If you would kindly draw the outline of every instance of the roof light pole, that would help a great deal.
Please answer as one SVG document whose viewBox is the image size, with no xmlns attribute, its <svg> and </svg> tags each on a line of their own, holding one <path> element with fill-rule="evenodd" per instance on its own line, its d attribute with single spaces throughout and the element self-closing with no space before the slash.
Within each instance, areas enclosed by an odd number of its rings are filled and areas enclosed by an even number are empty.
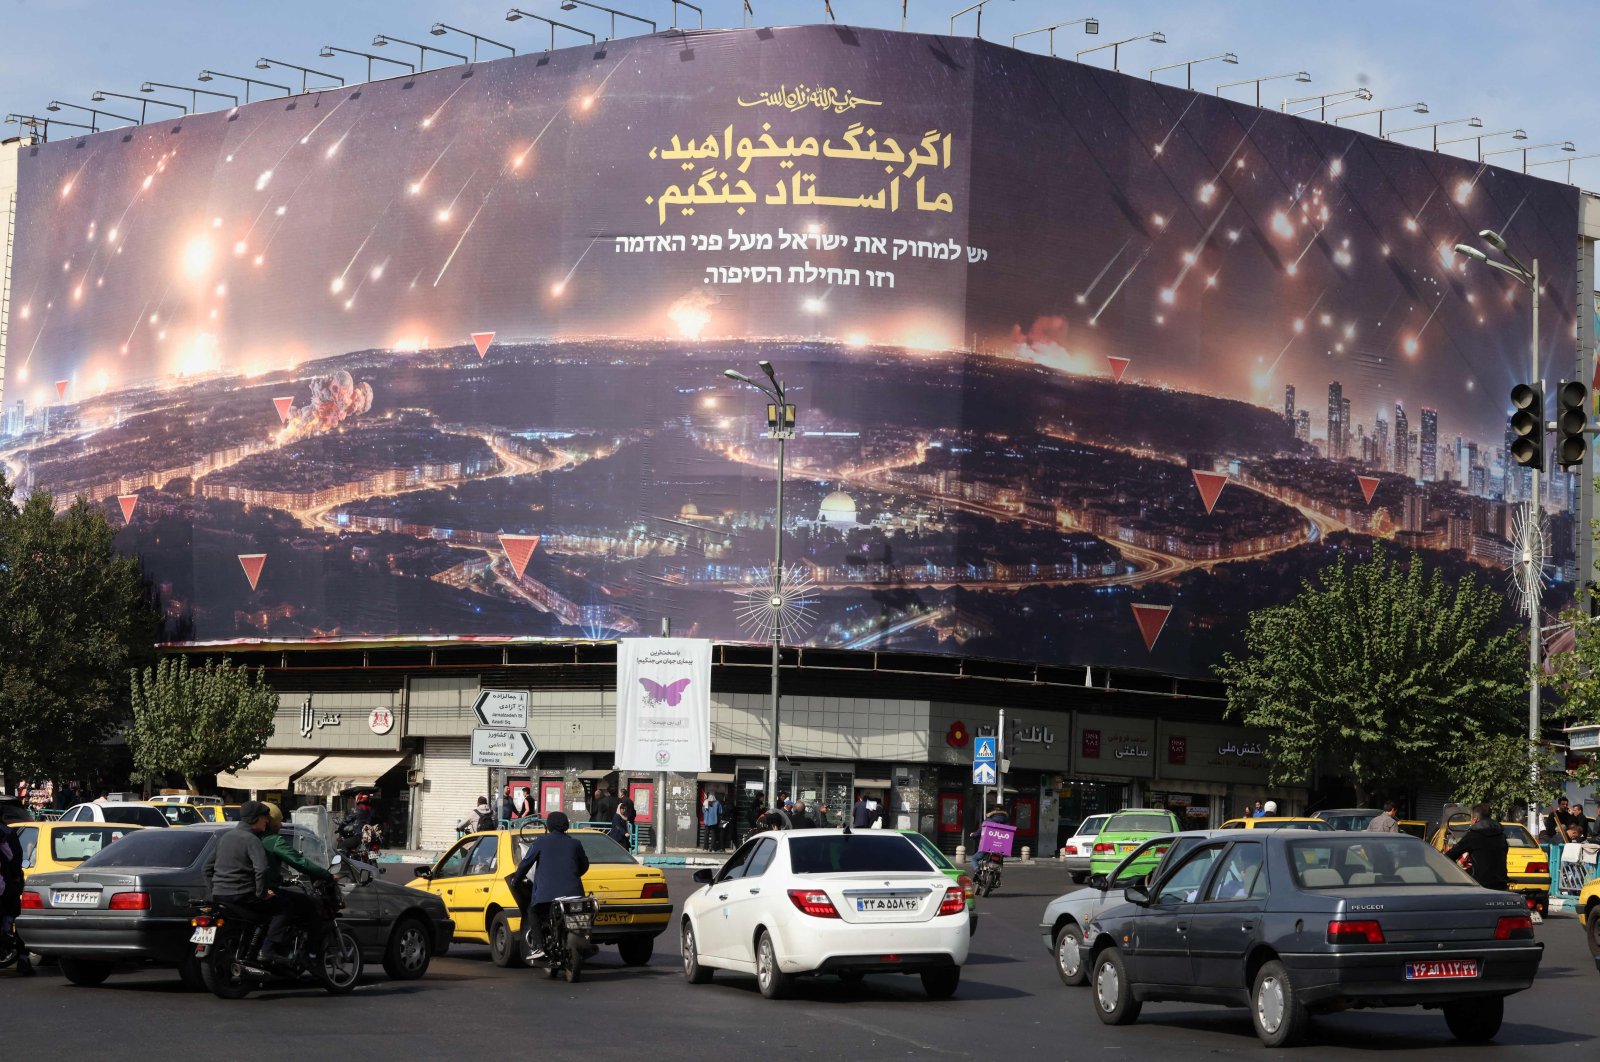
<svg viewBox="0 0 1600 1062">
<path fill-rule="evenodd" d="M 1192 67 L 1197 64 L 1212 61 L 1220 61 L 1233 65 L 1238 65 L 1238 58 L 1235 52 L 1226 52 L 1217 55 L 1151 68 L 1149 78 L 1153 82 L 1155 73 L 1181 66 L 1186 69 L 1186 88 L 1192 90 Z"/>
<path fill-rule="evenodd" d="M 587 36 L 591 43 L 598 43 L 597 36 L 590 31 L 540 15 L 524 11 L 517 8 L 510 8 L 504 18 L 508 21 L 516 21 L 522 18 L 530 18 L 548 24 L 550 28 L 550 41 L 549 50 L 555 50 L 555 31 L 558 27 L 569 31 Z"/>
<path fill-rule="evenodd" d="M 1448 145 L 1470 141 L 1476 141 L 1477 158 L 1479 162 L 1483 162 L 1483 140 L 1490 138 L 1508 135 L 1519 141 L 1528 139 L 1527 134 L 1523 129 L 1518 128 L 1478 134 L 1471 136 L 1436 141 L 1435 149 Z"/>
<path fill-rule="evenodd" d="M 49 139 L 49 127 L 53 124 L 87 130 L 91 132 L 96 131 L 92 126 L 68 122 L 56 119 L 42 118 L 37 116 L 12 113 L 5 116 L 5 123 L 18 125 L 19 129 L 32 129 L 38 131 L 42 125 L 42 131 L 38 133 L 40 143 L 47 143 Z"/>
<path fill-rule="evenodd" d="M 1011 39 L 1011 45 L 1014 49 L 1020 39 L 1040 33 L 1048 33 L 1048 54 L 1054 57 L 1053 43 L 1054 31 L 1060 29 L 1082 24 L 1086 35 L 1098 35 L 1100 27 L 1098 19 L 1091 17 L 1072 20 L 1038 28 L 1013 35 Z"/>
<path fill-rule="evenodd" d="M 1110 48 L 1113 52 L 1113 70 L 1118 70 L 1120 46 L 1147 39 L 1156 44 L 1166 44 L 1166 39 L 1162 30 L 1153 32 L 1111 42 L 1080 51 L 1075 56 L 1076 61 L 1081 62 L 1083 56 L 1093 52 Z"/>
<path fill-rule="evenodd" d="M 142 83 L 139 91 L 144 93 L 153 92 L 155 88 L 165 88 L 177 91 L 189 92 L 191 96 L 191 112 L 199 113 L 198 96 L 202 94 L 228 99 L 235 108 L 239 105 L 239 99 L 237 95 L 210 90 L 150 81 L 146 81 Z"/>
<path fill-rule="evenodd" d="M 677 21 L 679 7 L 685 7 L 696 12 L 698 25 L 697 28 L 703 28 L 703 10 L 698 6 L 685 0 L 672 0 L 673 6 L 673 28 L 678 28 Z"/>
<path fill-rule="evenodd" d="M 1371 89 L 1363 87 L 1355 89 L 1305 97 L 1285 99 L 1280 106 L 1280 111 L 1293 115 L 1307 113 L 1312 110 L 1319 110 L 1319 120 L 1326 121 L 1326 110 L 1329 100 L 1333 100 L 1336 105 L 1356 100 L 1369 101 L 1374 98 Z M 1289 107 L 1312 100 L 1319 101 L 1315 105 L 1298 110 L 1290 111 Z M 1350 97 L 1347 99 L 1336 99 L 1336 97 Z"/>
<path fill-rule="evenodd" d="M 1536 145 L 1529 145 L 1518 148 L 1511 148 L 1482 153 L 1480 157 L 1480 161 L 1494 155 L 1520 151 L 1522 155 L 1522 165 L 1525 174 L 1529 165 L 1527 156 L 1529 151 L 1547 148 L 1559 148 L 1563 151 L 1571 153 L 1576 151 L 1574 142 L 1570 140 Z"/>
<path fill-rule="evenodd" d="M 333 58 L 337 54 L 351 55 L 365 58 L 367 62 L 367 68 L 366 81 L 372 81 L 372 64 L 375 60 L 403 67 L 412 74 L 416 74 L 416 65 L 408 62 L 366 52 L 329 45 L 324 45 L 319 51 L 319 57 L 326 58 Z"/>
<path fill-rule="evenodd" d="M 1392 131 L 1384 135 L 1384 139 L 1392 139 L 1400 134 L 1423 129 L 1432 129 L 1433 146 L 1432 150 L 1437 151 L 1439 146 L 1438 129 L 1442 126 L 1465 124 L 1472 128 L 1481 128 L 1483 123 L 1479 117 L 1469 117 L 1414 126 Z"/>
<path fill-rule="evenodd" d="M 981 22 L 984 6 L 992 0 L 976 0 L 978 1 L 956 12 L 950 16 L 950 34 L 954 35 L 954 22 L 961 16 L 974 11 L 977 11 L 975 33 L 975 37 L 981 40 Z M 748 0 L 746 2 L 748 8 Z"/>
<path fill-rule="evenodd" d="M 127 122 L 132 125 L 142 124 L 134 118 L 79 105 L 56 100 L 52 100 L 46 107 L 46 111 L 57 112 L 64 108 L 68 108 L 89 113 L 91 117 L 90 132 L 98 132 L 97 118 L 104 116 L 117 119 Z"/>
<path fill-rule="evenodd" d="M 263 57 L 256 61 L 255 68 L 261 70 L 271 69 L 274 65 L 296 70 L 302 72 L 302 94 L 308 92 L 308 79 L 311 74 L 337 81 L 340 87 L 345 87 L 345 79 L 339 76 L 315 70 L 294 64 Z"/>
<path fill-rule="evenodd" d="M 1345 120 L 1376 114 L 1379 120 L 1378 127 L 1378 136 L 1383 139 L 1383 116 L 1387 113 L 1399 110 L 1411 110 L 1419 114 L 1429 114 L 1428 106 L 1425 102 L 1417 101 L 1411 103 L 1351 113 L 1334 117 L 1334 124 L 1337 125 Z"/>
<path fill-rule="evenodd" d="M 1216 94 L 1220 95 L 1223 89 L 1252 83 L 1255 87 L 1255 103 L 1256 107 L 1261 107 L 1261 86 L 1263 82 L 1288 78 L 1292 78 L 1299 83 L 1310 83 L 1312 78 L 1308 71 L 1294 71 L 1254 78 L 1249 78 L 1217 85 L 1215 89 Z"/>
<path fill-rule="evenodd" d="M 426 70 L 426 57 L 428 52 L 436 52 L 442 55 L 447 55 L 458 59 L 465 63 L 470 61 L 466 55 L 426 44 L 403 39 L 386 34 L 375 34 L 371 43 L 373 47 L 382 47 L 392 43 L 419 48 L 419 65 L 421 70 Z"/>
<path fill-rule="evenodd" d="M 473 42 L 472 62 L 476 63 L 478 59 L 478 46 L 480 42 L 488 43 L 507 50 L 512 57 L 516 55 L 515 49 L 511 46 L 502 42 L 462 29 L 440 22 L 436 22 L 429 28 L 430 35 L 441 36 L 449 32 L 456 33 L 471 38 Z"/>
<path fill-rule="evenodd" d="M 286 96 L 293 95 L 292 90 L 289 86 L 285 86 L 239 75 L 235 75 L 204 69 L 198 74 L 196 80 L 203 82 L 209 82 L 216 78 L 224 78 L 245 83 L 246 87 L 245 96 L 245 103 L 250 103 L 250 86 L 257 85 L 281 90 Z"/>
<path fill-rule="evenodd" d="M 1600 153 L 1589 153 L 1565 158 L 1559 158 L 1530 163 L 1525 167 L 1530 169 L 1536 167 L 1563 163 L 1567 165 L 1566 183 L 1572 184 L 1571 173 L 1571 164 L 1576 161 L 1600 158 Z"/>
<path fill-rule="evenodd" d="M 152 103 L 179 109 L 185 116 L 189 113 L 187 108 L 180 104 L 170 102 L 157 99 L 100 90 L 96 90 L 90 97 L 91 102 L 104 102 L 107 97 L 129 100 L 141 103 L 141 112 L 139 124 L 144 124 L 147 119 L 147 105 Z"/>
<path fill-rule="evenodd" d="M 560 9 L 564 11 L 572 11 L 581 6 L 610 14 L 611 29 L 610 36 L 606 39 L 616 39 L 616 20 L 619 15 L 623 17 L 649 26 L 652 33 L 658 32 L 657 23 L 653 20 L 586 0 L 561 0 Z"/>
</svg>

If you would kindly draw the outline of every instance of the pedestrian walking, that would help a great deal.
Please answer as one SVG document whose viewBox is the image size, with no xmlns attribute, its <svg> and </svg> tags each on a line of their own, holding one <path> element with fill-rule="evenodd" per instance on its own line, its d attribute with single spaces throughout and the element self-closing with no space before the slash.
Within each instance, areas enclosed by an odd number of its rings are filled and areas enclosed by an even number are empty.
<svg viewBox="0 0 1600 1062">
<path fill-rule="evenodd" d="M 631 850 L 629 823 L 620 805 L 612 813 L 610 825 L 607 831 L 608 836 L 622 846 Z"/>
<path fill-rule="evenodd" d="M 703 800 L 702 811 L 702 823 L 705 829 L 704 849 L 708 851 L 721 850 L 720 838 L 722 829 L 722 806 L 717 794 L 713 791 L 708 790 Z"/>
<path fill-rule="evenodd" d="M 14 920 L 20 915 L 24 877 L 21 835 L 9 825 L 0 820 L 0 941 L 9 941 L 14 933 Z M 26 949 L 18 940 L 17 966 L 19 975 L 30 978 L 35 974 Z"/>
<path fill-rule="evenodd" d="M 1503 891 L 1508 888 L 1506 861 L 1508 846 L 1504 831 L 1487 804 L 1480 803 L 1472 807 L 1472 823 L 1459 841 L 1446 852 L 1446 857 L 1456 862 L 1467 856 L 1467 871 L 1477 883 L 1486 888 Z"/>
<path fill-rule="evenodd" d="M 521 819 L 531 816 L 533 812 L 529 790 L 525 787 L 519 787 L 514 792 L 512 800 L 513 819 Z"/>
<path fill-rule="evenodd" d="M 606 787 L 599 787 L 596 791 L 596 798 L 593 814 L 595 822 L 609 823 L 616 810 L 617 800 Z"/>
<path fill-rule="evenodd" d="M 1369 821 L 1367 830 L 1376 832 L 1395 833 L 1399 832 L 1396 801 L 1388 800 L 1383 803 L 1383 810 Z"/>
</svg>

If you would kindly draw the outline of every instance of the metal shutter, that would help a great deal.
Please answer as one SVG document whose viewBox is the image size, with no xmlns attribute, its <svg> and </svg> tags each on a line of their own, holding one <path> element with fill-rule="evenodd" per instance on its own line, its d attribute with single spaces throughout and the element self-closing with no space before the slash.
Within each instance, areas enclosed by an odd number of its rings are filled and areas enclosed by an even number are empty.
<svg viewBox="0 0 1600 1062">
<path fill-rule="evenodd" d="M 473 809 L 477 799 L 487 795 L 490 782 L 489 769 L 470 764 L 470 739 L 429 737 L 424 740 L 422 757 L 423 783 L 419 788 L 420 818 L 419 845 L 425 851 L 441 853 L 456 839 L 455 822 Z"/>
</svg>

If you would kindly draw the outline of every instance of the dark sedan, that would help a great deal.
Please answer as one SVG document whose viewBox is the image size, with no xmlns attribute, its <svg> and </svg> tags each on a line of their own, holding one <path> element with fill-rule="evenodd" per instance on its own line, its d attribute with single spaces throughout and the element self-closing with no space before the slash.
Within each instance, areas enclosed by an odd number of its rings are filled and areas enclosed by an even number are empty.
<svg viewBox="0 0 1600 1062">
<path fill-rule="evenodd" d="M 63 975 L 74 984 L 91 985 L 102 983 L 119 963 L 143 963 L 175 967 L 187 987 L 203 988 L 189 941 L 193 901 L 205 897 L 204 862 L 219 835 L 233 825 L 207 824 L 174 829 L 134 831 L 69 871 L 31 875 L 26 883 L 17 928 L 31 951 L 59 958 Z M 383 881 L 347 886 L 341 919 L 360 943 L 365 961 L 381 963 L 391 978 L 410 979 L 423 976 L 433 955 L 446 952 L 455 928 L 439 898 Z M 316 835 L 286 827 L 283 832 L 314 859 L 326 863 Z"/>
<path fill-rule="evenodd" d="M 1248 1007 L 1262 1043 L 1275 1048 L 1303 1038 L 1312 1015 L 1353 1008 L 1415 1006 L 1441 1009 L 1451 1033 L 1465 1042 L 1486 1042 L 1500 1030 L 1504 997 L 1531 987 L 1542 955 L 1524 901 L 1514 894 L 1485 890 L 1421 840 L 1396 833 L 1253 832 L 1246 836 L 1213 838 L 1165 865 L 1148 888 L 1127 887 L 1123 903 L 1097 912 L 1088 944 L 1094 1003 L 1101 1021 L 1115 1025 L 1135 1021 L 1144 1002 L 1174 1000 Z"/>
</svg>

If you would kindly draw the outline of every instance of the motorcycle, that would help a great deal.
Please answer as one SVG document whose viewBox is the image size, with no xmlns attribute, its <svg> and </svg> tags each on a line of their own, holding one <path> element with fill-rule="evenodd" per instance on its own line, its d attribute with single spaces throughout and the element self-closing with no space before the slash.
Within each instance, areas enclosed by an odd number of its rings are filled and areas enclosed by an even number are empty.
<svg viewBox="0 0 1600 1062">
<path fill-rule="evenodd" d="M 575 983 L 580 980 L 585 959 L 597 953 L 598 947 L 589 940 L 599 902 L 592 896 L 559 898 L 552 902 L 550 916 L 546 921 L 543 960 L 551 979 L 564 974 L 567 983 Z"/>
<path fill-rule="evenodd" d="M 989 853 L 981 853 L 974 880 L 975 891 L 982 896 L 989 896 L 1001 883 L 1002 857 Z"/>
<path fill-rule="evenodd" d="M 330 995 L 351 993 L 364 970 L 360 949 L 351 933 L 337 920 L 344 903 L 339 879 L 344 861 L 335 856 L 331 869 L 336 878 L 325 882 L 301 881 L 298 887 L 317 903 L 319 917 L 314 924 L 292 923 L 289 930 L 286 962 L 269 966 L 260 960 L 260 949 L 265 940 L 267 925 L 254 914 L 231 905 L 197 900 L 198 913 L 189 920 L 193 930 L 190 940 L 206 987 L 221 999 L 241 999 L 271 978 L 314 978 Z M 356 868 L 349 872 L 355 888 L 371 883 L 371 871 Z"/>
</svg>

